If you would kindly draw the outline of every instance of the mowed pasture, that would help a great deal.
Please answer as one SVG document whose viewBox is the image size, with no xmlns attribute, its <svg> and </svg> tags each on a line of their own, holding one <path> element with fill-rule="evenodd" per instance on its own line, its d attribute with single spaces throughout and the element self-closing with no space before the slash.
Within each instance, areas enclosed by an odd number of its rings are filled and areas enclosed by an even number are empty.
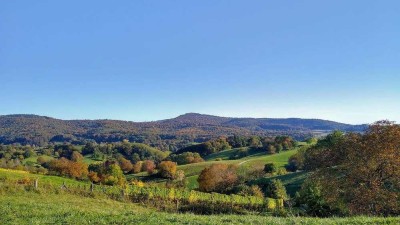
<svg viewBox="0 0 400 225">
<path fill-rule="evenodd" d="M 287 164 L 289 157 L 296 153 L 297 148 L 291 150 L 285 151 L 275 154 L 267 154 L 264 152 L 256 152 L 253 154 L 243 158 L 235 160 L 214 160 L 221 157 L 218 156 L 224 155 L 224 158 L 228 158 L 238 150 L 236 149 L 232 149 L 223 151 L 210 155 L 206 157 L 207 161 L 203 162 L 183 165 L 178 166 L 177 169 L 184 171 L 187 179 L 187 188 L 194 189 L 198 187 L 197 177 L 198 177 L 202 170 L 214 164 L 234 164 L 243 169 L 256 168 L 262 168 L 266 163 L 270 162 L 274 163 L 279 167 L 283 167 Z M 132 175 L 127 175 L 128 179 L 139 179 L 150 180 L 161 183 L 166 181 L 163 179 L 152 179 L 144 172 Z"/>
<path fill-rule="evenodd" d="M 191 176 L 200 174 L 203 169 L 212 165 L 213 164 L 223 163 L 224 164 L 235 164 L 241 167 L 248 166 L 252 166 L 257 167 L 264 166 L 266 163 L 271 162 L 275 163 L 278 167 L 282 167 L 287 163 L 290 156 L 296 153 L 297 149 L 292 149 L 294 150 L 283 151 L 280 153 L 275 154 L 257 153 L 253 155 L 236 160 L 222 160 L 220 161 L 210 160 L 203 162 L 184 165 L 178 166 L 178 169 L 183 170 L 187 176 Z"/>
</svg>

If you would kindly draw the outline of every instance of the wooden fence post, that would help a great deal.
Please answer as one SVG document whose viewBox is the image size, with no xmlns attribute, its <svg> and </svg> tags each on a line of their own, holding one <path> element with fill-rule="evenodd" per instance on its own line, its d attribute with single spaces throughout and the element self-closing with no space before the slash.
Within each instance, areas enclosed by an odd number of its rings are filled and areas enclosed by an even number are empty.
<svg viewBox="0 0 400 225">
<path fill-rule="evenodd" d="M 64 180 L 63 183 L 61 187 L 61 189 L 67 189 L 65 182 Z"/>
<path fill-rule="evenodd" d="M 34 183 L 34 187 L 37 191 L 38 187 L 38 179 L 35 179 Z"/>
<path fill-rule="evenodd" d="M 125 198 L 125 193 L 124 189 L 121 189 L 121 197 L 123 201 Z"/>
</svg>

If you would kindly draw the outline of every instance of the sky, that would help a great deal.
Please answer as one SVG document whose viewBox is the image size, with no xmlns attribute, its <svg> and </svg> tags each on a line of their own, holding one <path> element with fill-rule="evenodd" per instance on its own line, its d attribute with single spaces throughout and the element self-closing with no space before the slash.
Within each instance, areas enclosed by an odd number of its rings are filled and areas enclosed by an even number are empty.
<svg viewBox="0 0 400 225">
<path fill-rule="evenodd" d="M 13 114 L 38 114 L 63 119 L 114 119 L 136 121 L 148 121 L 170 118 L 189 112 L 194 112 L 221 116 L 271 118 L 319 118 L 354 124 L 369 123 L 384 119 L 400 122 L 400 1 L 352 0 L 290 0 L 246 0 L 158 1 L 154 0 L 116 1 L 55 1 L 47 0 L 36 1 L 0 1 L 0 115 Z"/>
</svg>

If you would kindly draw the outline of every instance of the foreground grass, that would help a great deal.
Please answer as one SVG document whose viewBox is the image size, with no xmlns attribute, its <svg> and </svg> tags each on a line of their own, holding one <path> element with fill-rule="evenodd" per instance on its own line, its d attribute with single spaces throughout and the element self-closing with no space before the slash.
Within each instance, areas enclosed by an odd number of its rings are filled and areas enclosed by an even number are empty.
<svg viewBox="0 0 400 225">
<path fill-rule="evenodd" d="M 400 224 L 400 218 L 373 218 L 365 217 L 343 218 L 328 218 L 326 219 L 314 218 L 290 217 L 286 218 L 262 216 L 258 215 L 219 215 L 205 216 L 189 214 L 178 214 L 158 212 L 151 209 L 142 207 L 136 204 L 119 202 L 106 199 L 99 199 L 76 196 L 69 194 L 42 194 L 31 192 L 25 192 L 12 195 L 0 195 L 0 224 Z"/>
<path fill-rule="evenodd" d="M 63 183 L 69 184 L 80 183 L 80 182 L 65 178 L 50 176 L 31 174 L 21 171 L 16 171 L 0 169 L 0 224 L 115 224 L 228 224 L 400 224 L 400 218 L 379 218 L 361 217 L 339 218 L 328 218 L 324 219 L 318 218 L 292 217 L 275 217 L 259 215 L 214 215 L 208 216 L 204 215 L 182 214 L 159 212 L 152 208 L 144 207 L 138 204 L 116 201 L 101 195 L 94 197 L 85 197 L 81 195 L 76 195 L 62 191 L 56 193 L 39 188 L 39 191 L 31 190 L 27 192 L 23 185 L 16 185 L 14 181 L 26 177 L 33 178 L 48 182 L 57 185 Z M 13 185 L 7 185 L 9 181 Z"/>
</svg>

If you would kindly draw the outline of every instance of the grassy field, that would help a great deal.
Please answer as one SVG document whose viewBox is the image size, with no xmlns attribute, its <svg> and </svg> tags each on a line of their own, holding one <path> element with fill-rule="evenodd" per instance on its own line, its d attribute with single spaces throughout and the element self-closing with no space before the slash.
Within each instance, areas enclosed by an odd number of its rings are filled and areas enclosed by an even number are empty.
<svg viewBox="0 0 400 225">
<path fill-rule="evenodd" d="M 266 163 L 271 162 L 275 163 L 279 167 L 283 167 L 287 162 L 290 156 L 296 153 L 297 149 L 290 150 L 275 154 L 272 155 L 261 152 L 256 152 L 253 154 L 243 158 L 236 160 L 227 160 L 215 161 L 215 158 L 221 158 L 219 156 L 224 155 L 225 158 L 229 158 L 230 154 L 234 154 L 235 148 L 230 150 L 226 150 L 209 156 L 207 161 L 203 162 L 183 165 L 178 166 L 177 170 L 183 170 L 187 178 L 188 183 L 187 187 L 190 189 L 194 189 L 198 187 L 197 178 L 201 171 L 207 167 L 211 166 L 213 164 L 223 163 L 224 164 L 235 164 L 242 168 L 255 167 L 263 167 Z M 136 174 L 127 176 L 128 179 L 139 179 L 144 180 L 148 179 L 146 172 Z M 160 179 L 159 179 L 153 181 L 162 183 L 166 180 Z"/>
<path fill-rule="evenodd" d="M 91 154 L 87 154 L 89 155 L 85 155 L 83 161 L 88 164 L 99 163 L 99 162 L 103 162 L 103 160 L 97 160 L 93 159 Z"/>
<path fill-rule="evenodd" d="M 85 183 L 89 183 L 88 182 L 80 181 L 75 180 L 57 176 L 44 175 L 34 174 L 29 173 L 25 171 L 22 171 L 12 170 L 0 168 L 0 179 L 3 180 L 15 180 L 19 179 L 28 178 L 33 180 L 38 179 L 39 183 L 43 182 L 44 183 L 51 183 L 56 185 L 60 185 L 60 186 L 64 184 L 69 185 L 69 184 L 73 185 L 77 185 Z"/>
<path fill-rule="evenodd" d="M 26 191 L 23 187 L 11 189 L 4 186 L 8 180 L 13 180 L 26 177 L 42 179 L 57 185 L 65 182 L 68 184 L 79 182 L 70 179 L 51 176 L 38 175 L 30 174 L 25 172 L 0 169 L 0 224 L 114 224 L 226 224 L 400 224 L 400 218 L 379 218 L 361 217 L 339 218 L 327 218 L 323 219 L 319 218 L 291 217 L 274 217 L 262 215 L 205 215 L 183 214 L 160 212 L 150 207 L 144 207 L 137 204 L 112 200 L 102 196 L 92 197 L 87 197 L 75 195 L 65 192 L 54 193 L 43 191 Z"/>
<path fill-rule="evenodd" d="M 198 188 L 198 184 L 197 180 L 198 176 L 203 169 L 217 163 L 231 164 L 235 164 L 243 168 L 252 167 L 262 167 L 268 162 L 273 162 L 279 166 L 279 167 L 283 167 L 287 162 L 289 157 L 294 154 L 297 150 L 295 149 L 281 152 L 281 153 L 270 155 L 260 151 L 254 150 L 249 150 L 249 156 L 240 159 L 234 160 L 229 160 L 230 157 L 236 153 L 239 149 L 231 149 L 209 155 L 206 159 L 207 161 L 199 163 L 190 164 L 178 166 L 178 169 L 184 171 L 188 182 L 187 187 L 190 189 L 194 189 Z M 138 174 L 130 174 L 126 176 L 128 180 L 132 179 L 149 180 L 157 183 L 164 184 L 166 179 L 155 179 L 148 177 L 147 173 L 140 173 Z M 92 159 L 90 154 L 84 157 L 84 162 L 88 164 L 96 163 L 101 162 Z M 25 162 L 31 162 L 36 163 L 37 159 L 37 156 L 25 159 Z M 45 158 L 49 159 L 53 158 L 50 156 L 44 156 Z M 217 158 L 225 159 L 220 161 L 216 161 Z"/>
<path fill-rule="evenodd" d="M 213 164 L 223 163 L 226 164 L 236 164 L 240 166 L 264 166 L 268 162 L 273 162 L 277 164 L 277 166 L 282 167 L 287 163 L 289 157 L 294 154 L 298 150 L 294 149 L 295 150 L 284 151 L 280 153 L 271 155 L 265 154 L 260 153 L 248 156 L 237 160 L 207 161 L 199 163 L 190 164 L 178 166 L 178 169 L 183 170 L 187 176 L 191 176 L 200 174 L 200 173 L 204 168 L 208 167 Z"/>
<path fill-rule="evenodd" d="M 88 164 L 90 164 L 102 162 L 102 160 L 96 160 L 92 159 L 92 155 L 88 154 L 90 155 L 85 155 L 83 159 L 84 162 Z M 37 158 L 40 156 L 33 156 L 28 158 L 27 158 L 23 160 L 23 163 L 31 162 L 36 164 L 37 162 Z M 54 159 L 54 157 L 45 155 L 42 155 L 42 157 L 43 157 L 47 160 Z"/>
<path fill-rule="evenodd" d="M 23 162 L 24 164 L 28 162 L 35 163 L 36 165 L 37 161 L 37 158 L 40 156 L 33 156 L 28 158 L 27 158 L 23 160 Z M 43 159 L 44 158 L 47 160 L 53 159 L 53 157 L 45 155 L 43 155 Z"/>
<path fill-rule="evenodd" d="M 329 218 L 325 219 L 315 218 L 291 217 L 274 217 L 258 215 L 213 215 L 207 216 L 203 215 L 181 214 L 158 212 L 150 208 L 145 208 L 136 204 L 120 202 L 107 199 L 100 199 L 77 196 L 69 194 L 41 194 L 29 192 L 24 192 L 17 195 L 0 195 L 0 224 L 89 224 L 281 224 L 279 225 L 288 224 L 400 224 L 400 218 L 370 218 L 366 217 L 344 218 Z"/>
</svg>

